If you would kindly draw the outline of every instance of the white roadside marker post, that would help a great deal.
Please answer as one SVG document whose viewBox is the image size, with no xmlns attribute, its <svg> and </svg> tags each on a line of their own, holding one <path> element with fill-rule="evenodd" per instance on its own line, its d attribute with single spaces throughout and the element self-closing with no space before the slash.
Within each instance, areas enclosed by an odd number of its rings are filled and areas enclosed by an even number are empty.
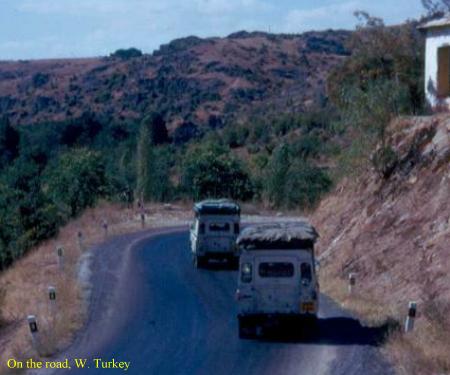
<svg viewBox="0 0 450 375">
<path fill-rule="evenodd" d="M 56 310 L 57 308 L 56 303 L 57 305 L 56 296 L 57 298 L 56 291 L 56 287 L 52 286 L 49 286 L 48 289 L 49 303 L 50 309 L 50 313 L 53 320 L 55 319 L 56 315 Z"/>
<path fill-rule="evenodd" d="M 413 301 L 410 301 L 408 307 L 408 314 L 406 318 L 405 325 L 405 331 L 406 333 L 410 332 L 414 330 L 414 325 L 417 312 L 417 303 Z"/>
<path fill-rule="evenodd" d="M 145 226 L 145 209 L 143 205 L 142 204 L 140 211 L 141 225 L 143 229 Z"/>
<path fill-rule="evenodd" d="M 31 335 L 33 348 L 34 348 L 39 355 L 39 333 L 36 316 L 30 314 L 27 318 L 28 323 Z"/>
<path fill-rule="evenodd" d="M 62 271 L 64 270 L 64 249 L 62 246 L 58 246 L 56 250 L 56 252 L 58 260 L 59 269 Z"/>
<path fill-rule="evenodd" d="M 105 239 L 108 235 L 108 223 L 106 219 L 104 219 L 102 223 L 102 227 L 104 231 L 104 233 Z"/>
<path fill-rule="evenodd" d="M 85 251 L 84 250 L 84 242 L 83 233 L 80 231 L 79 230 L 77 234 L 78 240 L 78 244 L 81 252 Z"/>
<path fill-rule="evenodd" d="M 349 275 L 349 279 L 348 290 L 349 294 L 353 294 L 356 283 L 356 275 L 354 273 L 350 273 Z"/>
</svg>

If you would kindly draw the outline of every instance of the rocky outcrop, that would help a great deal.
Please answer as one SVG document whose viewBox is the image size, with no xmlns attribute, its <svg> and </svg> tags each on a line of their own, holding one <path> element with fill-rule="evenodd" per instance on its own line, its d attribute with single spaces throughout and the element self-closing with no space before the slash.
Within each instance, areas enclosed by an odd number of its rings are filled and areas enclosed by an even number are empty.
<svg viewBox="0 0 450 375">
<path fill-rule="evenodd" d="M 422 312 L 429 317 L 437 311 L 450 311 L 450 115 L 440 115 L 431 117 L 407 118 L 397 120 L 390 126 L 388 142 L 396 154 L 396 162 L 388 178 L 383 178 L 374 171 L 369 171 L 356 181 L 347 179 L 341 183 L 333 194 L 323 201 L 314 216 L 314 222 L 321 235 L 318 246 L 325 272 L 342 279 L 347 278 L 350 272 L 357 274 L 359 290 L 380 303 L 401 311 L 410 299 L 418 301 Z"/>
</svg>

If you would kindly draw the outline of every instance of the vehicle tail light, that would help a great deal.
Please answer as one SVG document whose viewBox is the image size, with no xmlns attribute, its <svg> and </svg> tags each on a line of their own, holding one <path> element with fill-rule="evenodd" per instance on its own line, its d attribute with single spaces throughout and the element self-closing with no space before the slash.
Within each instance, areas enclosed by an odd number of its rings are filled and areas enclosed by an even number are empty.
<svg viewBox="0 0 450 375">
<path fill-rule="evenodd" d="M 250 283 L 252 280 L 252 264 L 250 263 L 243 263 L 241 267 L 241 281 L 244 283 Z"/>
</svg>

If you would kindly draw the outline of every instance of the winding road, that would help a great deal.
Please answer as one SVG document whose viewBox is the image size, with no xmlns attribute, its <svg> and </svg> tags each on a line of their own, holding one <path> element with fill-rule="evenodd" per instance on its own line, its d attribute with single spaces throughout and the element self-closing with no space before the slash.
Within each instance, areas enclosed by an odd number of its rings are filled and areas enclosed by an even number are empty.
<svg viewBox="0 0 450 375">
<path fill-rule="evenodd" d="M 197 270 L 192 266 L 188 249 L 188 232 L 178 228 L 118 237 L 102 245 L 93 253 L 92 268 L 92 302 L 86 329 L 62 358 L 97 358 L 130 362 L 129 374 L 215 374 L 256 374 L 349 375 L 356 374 L 373 375 L 394 373 L 380 353 L 377 343 L 382 339 L 384 332 L 382 328 L 365 328 L 326 297 L 322 296 L 318 337 L 306 338 L 289 331 L 279 337 L 268 337 L 257 340 L 239 340 L 237 331 L 236 308 L 234 297 L 237 273 L 218 264 L 207 269 Z M 90 374 L 104 373 L 88 361 L 89 368 L 73 369 L 69 373 Z M 107 370 L 114 373 L 124 370 Z"/>
</svg>

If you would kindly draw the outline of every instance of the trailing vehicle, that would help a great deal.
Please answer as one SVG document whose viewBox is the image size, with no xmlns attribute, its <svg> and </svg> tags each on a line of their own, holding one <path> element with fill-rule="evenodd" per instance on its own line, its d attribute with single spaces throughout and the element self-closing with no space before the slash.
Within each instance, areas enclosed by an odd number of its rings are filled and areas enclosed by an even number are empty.
<svg viewBox="0 0 450 375">
<path fill-rule="evenodd" d="M 193 261 L 194 266 L 198 268 L 205 266 L 210 259 L 225 260 L 231 262 L 237 266 L 239 259 L 239 253 L 236 244 L 236 240 L 240 232 L 240 207 L 237 203 L 224 199 L 219 200 L 205 200 L 194 205 L 195 219 L 191 226 L 190 235 L 190 243 Z"/>
<path fill-rule="evenodd" d="M 241 252 L 239 265 L 238 288 L 236 294 L 238 309 L 239 338 L 248 338 L 261 334 L 265 328 L 277 326 L 284 321 L 302 324 L 306 329 L 315 326 L 319 307 L 319 286 L 315 266 L 314 245 L 318 235 L 314 227 L 306 221 L 301 222 L 268 224 L 249 227 L 243 230 L 236 242 Z"/>
</svg>

